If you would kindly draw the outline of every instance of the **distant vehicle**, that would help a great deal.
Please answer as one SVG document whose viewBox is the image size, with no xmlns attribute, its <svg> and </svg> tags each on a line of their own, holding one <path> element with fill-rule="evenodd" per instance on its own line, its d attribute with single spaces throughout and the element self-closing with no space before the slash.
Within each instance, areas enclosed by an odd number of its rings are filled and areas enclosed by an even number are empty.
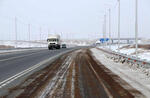
<svg viewBox="0 0 150 98">
<path fill-rule="evenodd" d="M 49 35 L 47 39 L 48 44 L 48 48 L 49 50 L 54 49 L 60 49 L 60 45 L 61 47 L 60 43 L 61 45 L 60 40 L 60 36 L 58 35 Z"/>
<path fill-rule="evenodd" d="M 66 44 L 62 44 L 62 48 L 67 48 Z"/>
</svg>

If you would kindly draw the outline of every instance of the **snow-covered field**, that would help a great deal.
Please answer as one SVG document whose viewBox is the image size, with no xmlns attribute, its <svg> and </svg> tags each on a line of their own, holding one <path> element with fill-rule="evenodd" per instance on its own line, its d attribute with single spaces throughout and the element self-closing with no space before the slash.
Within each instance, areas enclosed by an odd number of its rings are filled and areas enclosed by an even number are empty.
<svg viewBox="0 0 150 98">
<path fill-rule="evenodd" d="M 30 42 L 26 41 L 18 41 L 17 44 L 17 48 L 16 46 L 16 42 L 14 41 L 9 41 L 11 40 L 4 41 L 0 40 L 0 54 L 7 53 L 17 52 L 31 50 L 36 49 L 34 50 L 39 49 L 46 47 L 47 47 L 47 43 L 42 42 L 42 43 L 35 41 Z"/>
<path fill-rule="evenodd" d="M 115 62 L 111 59 L 108 58 L 105 53 L 95 48 L 91 49 L 92 53 L 93 51 L 93 56 L 95 56 L 98 61 L 99 61 L 109 69 L 115 74 L 122 78 L 124 80 L 131 85 L 131 86 L 139 91 L 148 98 L 150 97 L 150 69 L 143 68 L 142 66 L 134 65 L 134 66 L 127 63 L 121 64 L 123 63 Z M 125 88 L 129 90 L 131 90 L 130 88 L 125 85 L 121 85 Z M 138 95 L 134 95 L 139 98 L 143 98 L 143 95 L 142 97 Z"/>
<path fill-rule="evenodd" d="M 23 48 L 38 47 L 47 47 L 47 42 L 45 41 L 40 42 L 38 41 L 29 41 L 31 42 L 25 41 L 17 41 L 17 43 L 15 41 L 11 40 L 4 40 L 6 41 L 2 40 L 4 41 L 0 40 L 0 45 L 2 45 L 16 47 L 16 43 L 17 45 L 17 48 Z M 87 46 L 92 44 L 93 42 L 94 44 L 94 41 L 88 40 L 62 40 L 61 43 L 63 44 L 67 44 L 68 47 L 81 46 Z"/>
<path fill-rule="evenodd" d="M 148 61 L 150 61 L 150 49 L 138 48 L 138 56 L 140 59 L 144 59 Z M 135 48 L 134 47 L 122 48 L 121 47 L 126 46 L 128 45 L 124 44 L 122 45 L 120 45 L 120 52 L 121 53 L 133 56 L 137 56 L 135 54 Z M 118 52 L 118 45 L 111 45 L 111 50 L 114 51 Z M 105 47 L 104 48 L 109 49 L 109 46 Z M 102 46 L 99 46 L 99 48 L 103 48 Z M 132 46 L 132 45 L 131 44 L 131 46 Z"/>
<path fill-rule="evenodd" d="M 3 45 L 16 47 L 17 44 L 17 48 L 23 48 L 36 47 L 47 47 L 47 43 L 45 42 L 40 42 L 42 43 L 35 41 L 30 41 L 32 42 L 24 41 L 17 41 L 17 43 L 14 41 L 9 41 L 11 40 L 4 41 L 0 40 L 0 45 Z"/>
</svg>

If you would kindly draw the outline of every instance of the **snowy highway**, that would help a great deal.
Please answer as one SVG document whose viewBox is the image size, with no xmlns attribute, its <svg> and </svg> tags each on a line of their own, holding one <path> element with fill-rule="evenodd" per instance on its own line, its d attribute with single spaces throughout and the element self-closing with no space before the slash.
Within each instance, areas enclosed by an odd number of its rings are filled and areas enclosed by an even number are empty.
<svg viewBox="0 0 150 98">
<path fill-rule="evenodd" d="M 19 52 L 14 53 L 10 53 L 5 55 L 5 54 L 0 55 L 0 81 L 2 81 L 7 78 L 12 76 L 30 67 L 48 58 L 58 54 L 64 51 L 65 50 L 59 50 L 49 51 L 46 49 L 41 49 L 43 50 L 38 50 L 26 51 L 18 53 Z"/>
<path fill-rule="evenodd" d="M 149 28 L 150 22 L 150 0 L 0 0 L 0 51 L 0 98 L 150 98 L 150 26 Z"/>
<path fill-rule="evenodd" d="M 18 62 L 19 63 L 15 65 L 7 72 L 6 73 L 10 73 L 12 76 L 17 73 L 25 69 L 26 69 L 23 73 L 18 74 L 12 78 L 8 78 L 8 80 L 4 81 L 6 85 L 1 83 L 0 81 L 1 87 L 1 91 L 0 89 L 1 94 L 0 96 L 6 98 L 16 98 L 14 97 L 21 98 L 131 98 L 138 97 L 145 98 L 145 96 L 147 96 L 148 89 L 146 92 L 146 88 L 143 88 L 144 91 L 145 89 L 145 93 L 142 92 L 141 89 L 135 88 L 136 83 L 133 85 L 128 82 L 124 76 L 126 74 L 122 73 L 122 74 L 115 73 L 120 71 L 117 67 L 114 67 L 116 64 L 106 57 L 105 56 L 106 53 L 95 48 L 83 47 L 77 47 L 79 48 L 74 48 L 49 51 L 45 49 L 39 50 L 32 52 L 26 51 L 25 54 L 20 55 L 20 53 L 15 55 L 16 58 L 11 57 L 7 60 L 11 59 Z M 44 62 L 39 63 L 43 66 L 41 66 L 38 64 L 34 65 L 35 61 L 37 63 L 44 60 Z M 17 72 L 14 72 L 10 70 L 15 70 L 15 66 L 17 66 L 18 70 L 15 71 Z M 32 67 L 30 66 L 31 64 L 28 65 L 29 61 L 33 63 Z M 45 60 L 46 59 L 48 60 L 47 61 L 47 65 L 44 64 Z M 58 55 L 57 57 L 52 60 L 54 56 Z M 18 68 L 19 64 L 21 65 L 19 66 L 25 66 Z M 20 60 L 16 60 L 18 56 Z M 22 62 L 25 60 L 25 61 L 22 65 L 21 61 Z M 31 70 L 26 68 L 31 67 Z M 6 86 L 9 85 L 9 90 Z M 12 79 L 16 77 L 18 77 L 14 80 Z M 33 53 L 33 56 L 29 56 L 27 55 L 32 55 Z M 22 56 L 28 56 L 26 57 L 20 57 Z M 116 65 L 120 67 L 120 64 Z M 22 78 L 26 76 L 26 78 L 22 79 Z M 18 84 L 17 81 L 21 81 Z M 11 83 L 7 81 L 11 81 L 12 83 Z M 6 62 L 4 61 L 0 61 L 1 62 Z M 50 57 L 51 59 L 47 59 Z M 112 68 L 111 66 L 110 64 L 112 64 Z M 131 78 L 130 81 L 132 81 L 133 82 Z M 5 73 L 3 70 L 2 72 Z M 37 61 L 35 60 L 38 59 Z M 28 74 L 27 76 L 25 75 Z M 128 79 L 131 77 L 127 78 Z"/>
<path fill-rule="evenodd" d="M 10 89 L 11 85 L 13 86 L 20 82 L 21 80 L 18 82 L 18 78 L 23 77 L 28 74 L 30 74 L 48 65 L 52 60 L 57 58 L 59 56 L 65 53 L 74 49 L 74 48 L 63 49 L 57 50 L 50 50 L 50 51 L 46 48 L 41 48 L 43 49 L 38 48 L 40 49 L 32 49 L 15 52 L 1 53 L 0 56 L 0 94 L 6 92 L 7 92 L 8 86 Z"/>
</svg>

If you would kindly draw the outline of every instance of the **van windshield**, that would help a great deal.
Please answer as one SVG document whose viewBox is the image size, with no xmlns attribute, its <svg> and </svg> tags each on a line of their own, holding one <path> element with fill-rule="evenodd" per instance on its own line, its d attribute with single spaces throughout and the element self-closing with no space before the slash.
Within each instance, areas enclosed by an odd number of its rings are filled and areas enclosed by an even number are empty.
<svg viewBox="0 0 150 98">
<path fill-rule="evenodd" d="M 60 41 L 57 39 L 47 39 L 48 42 L 52 41 L 50 42 Z"/>
</svg>

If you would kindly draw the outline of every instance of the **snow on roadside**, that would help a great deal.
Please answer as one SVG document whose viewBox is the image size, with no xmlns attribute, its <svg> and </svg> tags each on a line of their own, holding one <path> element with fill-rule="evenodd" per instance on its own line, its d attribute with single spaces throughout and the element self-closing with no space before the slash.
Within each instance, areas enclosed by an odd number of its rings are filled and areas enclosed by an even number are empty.
<svg viewBox="0 0 150 98">
<path fill-rule="evenodd" d="M 29 41 L 31 42 L 27 41 L 19 40 L 17 42 L 17 47 L 20 48 L 24 48 L 39 47 L 47 47 L 47 42 L 45 41 L 39 42 L 41 41 Z M 79 40 L 64 40 L 60 43 L 68 45 L 67 46 L 67 48 L 79 46 L 88 46 L 92 44 L 92 42 L 88 41 L 84 40 L 86 41 L 82 40 L 77 41 Z M 0 40 L 0 45 L 10 46 L 15 47 L 16 45 L 16 41 L 12 40 Z"/>
<path fill-rule="evenodd" d="M 17 44 L 17 48 L 6 48 L 8 49 L 3 48 L 5 49 L 1 48 L 0 50 L 0 54 L 7 53 L 17 52 L 29 50 L 33 50 L 42 49 L 43 47 L 47 47 L 47 44 L 45 43 L 40 43 L 35 41 L 35 42 L 22 41 L 18 41 Z M 0 45 L 9 46 L 15 47 L 16 46 L 16 42 L 14 41 L 9 41 L 11 40 L 4 41 L 0 40 Z"/>
<path fill-rule="evenodd" d="M 116 51 L 117 51 L 118 47 L 118 44 L 114 44 L 116 45 L 111 45 L 111 50 Z M 120 47 L 126 46 L 128 44 L 120 44 Z M 105 46 L 106 47 L 103 47 L 109 49 L 109 45 Z M 102 47 L 104 46 L 100 46 L 97 48 L 104 48 Z"/>
<path fill-rule="evenodd" d="M 149 61 L 150 61 L 150 52 L 145 52 L 147 53 L 143 53 L 138 56 L 140 58 L 145 59 Z"/>
<path fill-rule="evenodd" d="M 128 83 L 133 87 L 140 91 L 140 92 L 148 98 L 149 98 L 150 94 L 150 75 L 145 75 L 147 74 L 143 72 L 149 72 L 150 74 L 150 69 L 145 69 L 141 67 L 132 66 L 135 68 L 131 68 L 131 66 L 126 63 L 127 64 L 116 63 L 113 61 L 107 58 L 105 54 L 101 51 L 95 48 L 91 49 L 92 53 L 93 51 L 93 56 L 95 56 L 97 60 L 101 62 L 106 67 L 116 74 Z"/>
<path fill-rule="evenodd" d="M 36 41 L 31 42 L 25 41 L 18 41 L 17 43 L 17 47 L 22 48 L 36 47 L 47 47 L 47 43 L 40 43 Z M 4 41 L 0 40 L 0 45 L 13 46 L 15 47 L 16 46 L 16 42 L 12 40 L 13 41 L 9 40 Z"/>
<path fill-rule="evenodd" d="M 142 48 L 139 48 L 138 51 L 138 58 L 148 60 L 146 61 L 150 61 L 150 50 L 146 50 Z M 121 50 L 120 48 L 120 53 L 127 54 L 127 55 L 136 56 L 135 53 L 135 48 L 122 48 Z M 112 45 L 111 48 L 112 51 L 114 51 L 118 52 L 118 45 Z M 128 45 L 127 44 L 123 45 L 119 46 L 121 47 Z M 97 47 L 100 48 L 104 48 L 101 46 Z M 108 45 L 107 47 L 104 47 L 108 49 L 109 49 Z"/>
</svg>

